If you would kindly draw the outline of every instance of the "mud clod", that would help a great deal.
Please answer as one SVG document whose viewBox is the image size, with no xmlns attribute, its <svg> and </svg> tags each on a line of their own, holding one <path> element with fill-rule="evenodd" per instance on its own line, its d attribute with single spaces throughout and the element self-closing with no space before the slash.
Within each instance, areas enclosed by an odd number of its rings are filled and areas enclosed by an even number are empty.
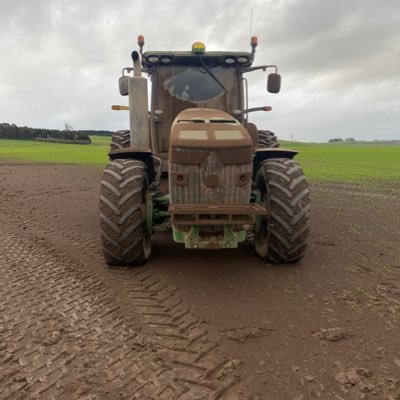
<svg viewBox="0 0 400 400">
<path fill-rule="evenodd" d="M 328 328 L 326 329 L 322 328 L 314 333 L 315 336 L 322 339 L 333 342 L 337 342 L 351 337 L 353 336 L 353 333 L 349 330 L 345 328 L 339 327 L 335 327 L 333 328 Z"/>
</svg>

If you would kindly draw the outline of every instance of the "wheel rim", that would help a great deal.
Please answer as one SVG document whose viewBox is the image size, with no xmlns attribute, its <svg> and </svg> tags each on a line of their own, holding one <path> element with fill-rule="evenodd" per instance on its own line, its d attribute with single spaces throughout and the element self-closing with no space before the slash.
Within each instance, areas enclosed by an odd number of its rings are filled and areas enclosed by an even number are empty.
<svg viewBox="0 0 400 400">
<path fill-rule="evenodd" d="M 152 214 L 153 210 L 152 199 L 151 194 L 147 190 L 144 196 L 142 208 L 143 228 L 144 233 L 142 243 L 143 251 L 143 255 L 145 259 L 149 258 L 151 251 L 151 244 L 152 222 Z"/>
<path fill-rule="evenodd" d="M 149 258 L 149 257 L 151 253 L 151 237 L 148 233 L 146 230 L 143 239 L 143 254 L 145 259 Z"/>
<path fill-rule="evenodd" d="M 257 253 L 262 257 L 266 256 L 268 252 L 269 226 L 269 203 L 266 184 L 265 178 L 262 172 L 257 179 L 257 186 L 261 193 L 261 199 L 258 203 L 267 209 L 267 213 L 263 215 L 257 216 L 256 220 L 255 235 L 255 249 Z"/>
<path fill-rule="evenodd" d="M 256 222 L 255 239 L 255 248 L 257 252 L 261 257 L 265 257 L 268 251 L 268 215 L 262 215 L 257 218 Z M 267 208 L 266 194 L 261 204 L 263 207 Z"/>
</svg>

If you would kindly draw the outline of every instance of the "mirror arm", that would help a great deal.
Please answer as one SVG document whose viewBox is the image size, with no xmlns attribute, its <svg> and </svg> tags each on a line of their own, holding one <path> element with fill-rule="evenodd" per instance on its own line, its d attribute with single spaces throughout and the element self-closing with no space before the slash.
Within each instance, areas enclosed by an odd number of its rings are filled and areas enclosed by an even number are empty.
<svg viewBox="0 0 400 400">
<path fill-rule="evenodd" d="M 122 76 L 125 76 L 125 72 L 128 73 L 132 72 L 133 70 L 133 68 L 131 67 L 126 67 L 122 69 Z"/>
<path fill-rule="evenodd" d="M 244 110 L 244 113 L 247 113 L 259 111 L 271 111 L 272 109 L 272 107 L 270 106 L 262 106 L 260 107 L 255 107 L 247 109 Z"/>
<path fill-rule="evenodd" d="M 266 71 L 267 68 L 273 68 L 275 69 L 275 73 L 278 73 L 278 67 L 275 65 L 260 65 L 262 66 L 258 66 L 245 68 L 242 69 L 242 73 L 251 72 L 257 70 L 261 70 Z"/>
<path fill-rule="evenodd" d="M 134 68 L 132 67 L 126 67 L 122 69 L 122 76 L 126 76 L 125 73 L 128 74 L 133 72 Z M 149 69 L 147 68 L 141 68 L 141 71 L 145 73 L 151 73 Z"/>
</svg>

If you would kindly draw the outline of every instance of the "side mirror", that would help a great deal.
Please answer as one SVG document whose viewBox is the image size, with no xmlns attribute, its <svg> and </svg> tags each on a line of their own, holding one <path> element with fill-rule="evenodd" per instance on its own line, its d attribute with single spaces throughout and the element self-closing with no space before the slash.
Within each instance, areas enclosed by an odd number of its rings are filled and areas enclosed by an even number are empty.
<svg viewBox="0 0 400 400">
<path fill-rule="evenodd" d="M 122 96 L 127 96 L 129 92 L 128 91 L 128 84 L 129 76 L 121 76 L 119 79 L 119 91 Z"/>
<path fill-rule="evenodd" d="M 281 75 L 277 73 L 272 73 L 268 75 L 267 87 L 267 91 L 271 93 L 278 93 L 280 92 L 281 84 Z"/>
</svg>

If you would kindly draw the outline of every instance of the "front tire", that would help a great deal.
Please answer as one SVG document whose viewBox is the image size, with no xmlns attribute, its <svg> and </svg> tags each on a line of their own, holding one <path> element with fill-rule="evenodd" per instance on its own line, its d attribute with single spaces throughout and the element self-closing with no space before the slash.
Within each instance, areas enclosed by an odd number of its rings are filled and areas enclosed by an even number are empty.
<svg viewBox="0 0 400 400">
<path fill-rule="evenodd" d="M 263 258 L 274 263 L 286 263 L 296 261 L 303 257 L 306 248 L 309 231 L 310 208 L 309 187 L 301 167 L 291 159 L 279 158 L 264 161 L 257 172 L 256 179 L 256 187 L 259 192 L 260 202 L 268 210 L 266 215 L 257 217 L 255 232 L 255 251 Z"/>
<path fill-rule="evenodd" d="M 117 159 L 109 162 L 104 171 L 101 185 L 99 210 L 100 222 L 100 230 L 105 261 L 109 265 L 141 265 L 149 259 L 151 252 L 151 222 L 151 196 L 148 189 L 148 181 L 144 162 L 138 160 L 126 159 Z"/>
</svg>

